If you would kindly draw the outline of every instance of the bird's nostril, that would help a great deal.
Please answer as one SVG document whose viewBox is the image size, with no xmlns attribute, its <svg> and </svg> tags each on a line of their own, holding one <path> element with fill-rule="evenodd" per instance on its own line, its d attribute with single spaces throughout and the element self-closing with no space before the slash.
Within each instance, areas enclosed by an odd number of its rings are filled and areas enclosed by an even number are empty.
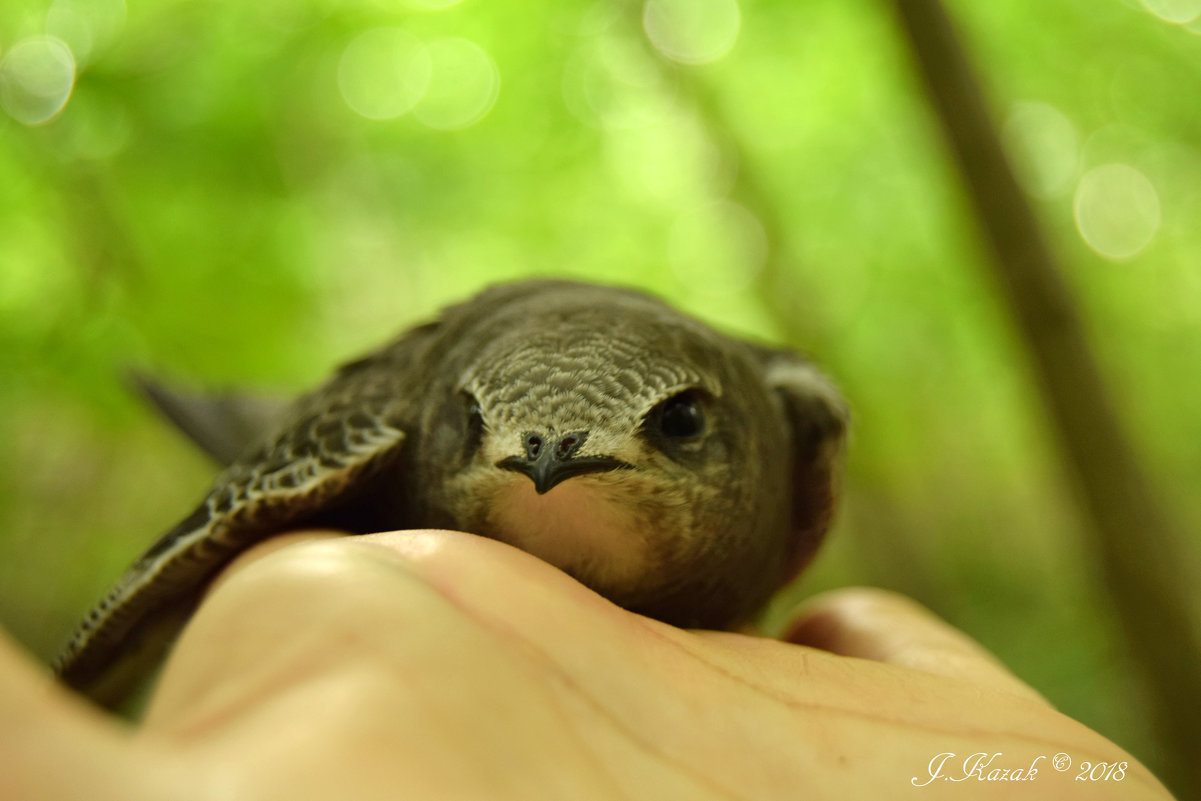
<svg viewBox="0 0 1201 801">
<path fill-rule="evenodd" d="M 575 431 L 565 435 L 555 443 L 555 457 L 560 460 L 567 460 L 573 457 L 583 445 L 589 433 L 585 431 Z"/>
<path fill-rule="evenodd" d="M 542 444 L 542 440 L 540 436 L 533 433 L 528 433 L 524 439 L 524 445 L 527 455 L 531 459 L 536 459 L 541 450 Z"/>
</svg>

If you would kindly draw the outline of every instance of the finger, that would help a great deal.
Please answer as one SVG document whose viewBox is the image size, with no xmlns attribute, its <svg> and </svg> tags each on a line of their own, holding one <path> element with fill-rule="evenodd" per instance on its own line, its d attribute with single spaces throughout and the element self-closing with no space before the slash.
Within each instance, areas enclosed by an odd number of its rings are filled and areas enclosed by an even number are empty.
<svg viewBox="0 0 1201 801">
<path fill-rule="evenodd" d="M 78 699 L 41 670 L 0 629 L 0 797 L 18 799 L 43 799 L 47 801 L 66 801 L 77 798 L 127 800 L 146 798 L 147 783 L 156 767 L 140 775 L 136 759 L 119 723 Z"/>
<path fill-rule="evenodd" d="M 348 536 L 349 532 L 331 529 L 304 529 L 276 535 L 250 548 L 241 554 L 222 570 L 218 577 L 211 582 L 206 590 L 206 594 L 211 594 L 237 574 L 248 568 L 253 564 L 278 551 L 301 543 L 318 541 Z"/>
<path fill-rule="evenodd" d="M 305 531 L 274 538 L 242 555 L 218 580 L 183 633 L 167 663 L 143 723 L 152 729 L 171 720 L 194 728 L 200 720 L 211 723 L 256 694 L 273 692 L 287 669 L 311 676 L 370 652 L 393 649 L 399 662 L 417 666 L 423 657 L 412 649 L 431 653 L 425 645 L 472 618 L 479 623 L 500 613 L 497 599 L 504 599 L 506 623 L 519 631 L 522 619 L 540 609 L 563 612 L 562 584 L 568 594 L 593 599 L 593 594 L 553 567 L 509 546 L 458 532 L 408 531 L 349 537 L 330 531 Z M 238 687 L 244 698 L 230 697 L 221 687 Z"/>
<path fill-rule="evenodd" d="M 667 627 L 625 612 L 554 567 L 510 546 L 465 533 L 444 531 L 403 531 L 348 537 L 322 530 L 277 538 L 248 552 L 225 573 L 186 628 L 167 663 L 143 723 L 152 729 L 170 724 L 176 731 L 212 724 L 255 693 L 272 693 L 285 669 L 311 676 L 370 652 L 392 651 L 397 664 L 436 675 L 441 669 L 421 665 L 465 626 L 485 631 L 496 640 L 476 653 L 503 648 L 532 649 L 529 638 L 536 636 L 545 657 L 571 671 L 585 662 L 633 660 L 643 653 L 644 629 Z M 237 699 L 221 688 L 237 687 L 244 697 Z"/>
<path fill-rule="evenodd" d="M 959 679 L 1045 701 L 1038 692 L 1012 674 L 997 658 L 978 643 L 905 596 L 877 589 L 851 588 L 826 593 L 809 600 L 798 609 L 784 639 L 845 656 L 863 658 Z"/>
<path fill-rule="evenodd" d="M 204 600 L 180 636 L 166 664 L 143 720 L 144 729 L 158 729 L 170 722 L 185 730 L 220 725 L 222 718 L 257 696 L 267 697 L 276 690 L 288 665 L 295 665 L 300 673 L 319 674 L 331 657 L 345 656 L 370 639 L 369 629 L 394 606 L 397 616 L 405 607 L 420 611 L 422 604 L 401 570 L 391 570 L 354 542 L 335 531 L 313 530 L 278 535 L 242 553 L 209 587 Z"/>
</svg>

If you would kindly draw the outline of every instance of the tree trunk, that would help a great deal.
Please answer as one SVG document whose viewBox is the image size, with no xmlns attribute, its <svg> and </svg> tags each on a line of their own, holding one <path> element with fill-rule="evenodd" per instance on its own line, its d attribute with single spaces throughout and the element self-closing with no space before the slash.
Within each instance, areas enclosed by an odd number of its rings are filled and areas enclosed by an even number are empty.
<svg viewBox="0 0 1201 801">
<path fill-rule="evenodd" d="M 1104 594 L 1112 599 L 1125 643 L 1141 681 L 1167 760 L 1159 767 L 1181 796 L 1201 798 L 1201 762 L 1195 760 L 1201 739 L 1201 627 L 1191 616 L 1180 535 L 1141 467 L 1088 344 L 1071 295 L 1035 217 L 1006 160 L 983 95 L 945 9 L 938 0 L 888 0 L 901 24 L 993 257 L 988 263 L 1029 357 L 1046 406 L 1059 436 L 1063 460 L 1092 528 L 1088 549 L 1095 553 Z"/>
</svg>

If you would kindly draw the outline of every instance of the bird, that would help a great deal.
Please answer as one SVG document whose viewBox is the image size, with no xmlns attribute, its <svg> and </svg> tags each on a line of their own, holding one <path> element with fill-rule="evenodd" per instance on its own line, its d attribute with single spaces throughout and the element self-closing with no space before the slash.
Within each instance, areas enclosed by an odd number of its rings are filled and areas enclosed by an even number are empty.
<svg viewBox="0 0 1201 801">
<path fill-rule="evenodd" d="M 156 401 L 225 466 L 195 509 L 148 548 L 80 622 L 51 667 L 65 685 L 110 704 L 115 667 L 157 621 L 185 618 L 206 585 L 232 558 L 271 535 L 302 526 L 331 526 L 353 533 L 422 528 L 455 529 L 508 543 L 550 563 L 623 608 L 681 627 L 729 630 L 746 622 L 811 561 L 831 522 L 848 419 L 847 404 L 830 378 L 794 351 L 731 337 L 639 290 L 551 279 L 494 285 L 336 371 L 327 381 L 278 412 L 260 405 L 241 415 L 228 398 L 209 404 L 219 422 L 204 422 L 189 404 L 160 391 Z"/>
</svg>

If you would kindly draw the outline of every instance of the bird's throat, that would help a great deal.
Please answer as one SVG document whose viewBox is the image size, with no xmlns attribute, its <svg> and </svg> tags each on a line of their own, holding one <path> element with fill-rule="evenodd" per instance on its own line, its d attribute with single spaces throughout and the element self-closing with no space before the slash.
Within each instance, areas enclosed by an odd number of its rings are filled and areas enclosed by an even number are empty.
<svg viewBox="0 0 1201 801">
<path fill-rule="evenodd" d="M 653 561 L 646 524 L 628 504 L 620 501 L 621 495 L 612 484 L 595 476 L 581 476 L 563 482 L 540 495 L 530 480 L 515 475 L 496 488 L 488 514 L 486 535 L 522 549 L 561 569 L 602 592 L 622 590 L 644 581 Z"/>
</svg>

